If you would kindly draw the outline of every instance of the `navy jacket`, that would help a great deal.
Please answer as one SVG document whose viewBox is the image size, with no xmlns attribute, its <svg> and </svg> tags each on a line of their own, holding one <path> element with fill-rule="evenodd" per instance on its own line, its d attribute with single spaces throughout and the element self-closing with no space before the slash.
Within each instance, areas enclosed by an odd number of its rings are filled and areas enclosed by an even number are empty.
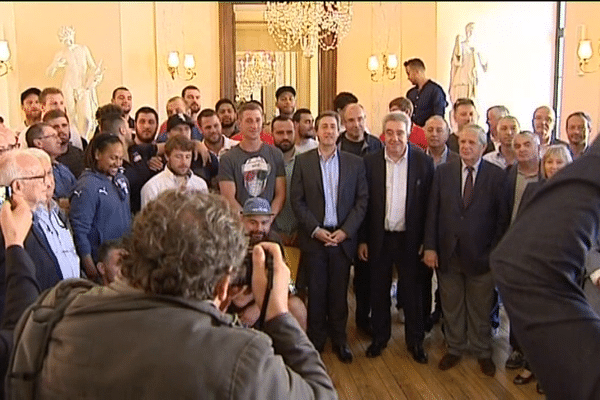
<svg viewBox="0 0 600 400">
<path fill-rule="evenodd" d="M 460 260 L 465 273 L 469 275 L 477 275 L 489 272 L 489 254 L 501 236 L 505 222 L 501 220 L 501 191 L 505 176 L 504 170 L 482 159 L 475 179 L 474 192 L 470 205 L 465 209 L 462 200 L 461 170 L 462 165 L 460 160 L 448 162 L 440 165 L 436 170 L 430 195 L 426 223 L 424 245 L 424 250 L 437 250 L 440 271 L 447 271 L 450 259 L 460 244 Z"/>
<path fill-rule="evenodd" d="M 70 218 L 77 252 L 81 259 L 90 254 L 96 262 L 97 250 L 104 241 L 121 238 L 125 234 L 129 232 L 131 224 L 131 214 L 129 192 L 129 185 L 126 177 L 120 171 L 114 179 L 103 173 L 90 170 L 85 170 L 78 180 L 71 199 Z"/>
</svg>

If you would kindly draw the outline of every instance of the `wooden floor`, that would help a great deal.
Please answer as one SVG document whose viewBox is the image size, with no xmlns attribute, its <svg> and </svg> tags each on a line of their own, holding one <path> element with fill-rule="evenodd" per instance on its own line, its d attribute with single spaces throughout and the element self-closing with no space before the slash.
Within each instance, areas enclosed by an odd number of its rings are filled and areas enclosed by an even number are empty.
<svg viewBox="0 0 600 400">
<path fill-rule="evenodd" d="M 370 338 L 357 331 L 354 321 L 354 294 L 349 291 L 348 343 L 354 355 L 353 364 L 344 364 L 339 361 L 328 343 L 322 355 L 325 364 L 341 399 L 372 399 L 376 400 L 393 399 L 542 399 L 546 396 L 536 393 L 536 381 L 520 386 L 514 385 L 512 381 L 519 371 L 505 370 L 504 365 L 509 354 L 508 333 L 508 321 L 503 308 L 501 308 L 501 323 L 499 333 L 494 338 L 494 349 L 493 360 L 497 367 L 496 376 L 492 378 L 483 375 L 475 358 L 471 356 L 463 357 L 459 364 L 447 371 L 440 371 L 437 366 L 441 358 L 445 353 L 445 346 L 439 323 L 424 340 L 424 347 L 429 357 L 429 363 L 425 365 L 415 362 L 407 351 L 404 340 L 404 326 L 400 321 L 398 312 L 394 309 L 392 316 L 393 325 L 392 338 L 380 357 L 372 359 L 365 356 L 366 350 L 370 343 Z"/>
</svg>

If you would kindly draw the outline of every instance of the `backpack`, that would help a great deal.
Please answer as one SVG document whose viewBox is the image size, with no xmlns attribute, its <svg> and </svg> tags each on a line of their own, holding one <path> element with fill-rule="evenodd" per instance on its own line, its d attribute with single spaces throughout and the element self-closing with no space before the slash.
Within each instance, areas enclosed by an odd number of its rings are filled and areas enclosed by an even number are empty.
<svg viewBox="0 0 600 400">
<path fill-rule="evenodd" d="M 98 285 L 90 281 L 82 279 L 68 279 L 59 282 L 55 287 L 47 289 L 40 294 L 34 303 L 24 311 L 15 328 L 13 336 L 13 347 L 9 361 L 5 384 L 5 395 L 7 399 L 35 399 L 39 397 L 39 378 L 47 352 L 53 329 L 63 317 L 66 309 L 77 296 Z"/>
</svg>

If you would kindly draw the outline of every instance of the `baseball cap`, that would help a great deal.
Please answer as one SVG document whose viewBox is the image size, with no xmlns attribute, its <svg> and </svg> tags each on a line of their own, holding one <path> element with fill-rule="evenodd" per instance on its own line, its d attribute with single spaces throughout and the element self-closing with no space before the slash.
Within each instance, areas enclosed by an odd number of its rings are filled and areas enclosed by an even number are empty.
<svg viewBox="0 0 600 400">
<path fill-rule="evenodd" d="M 190 117 L 184 114 L 180 113 L 178 114 L 174 114 L 169 117 L 167 121 L 167 132 L 179 125 L 184 124 L 188 125 L 192 130 L 194 126 L 194 124 Z"/>
<path fill-rule="evenodd" d="M 271 208 L 270 202 L 264 198 L 258 197 L 252 197 L 248 199 L 244 204 L 242 213 L 244 216 L 253 215 L 273 215 Z"/>
<path fill-rule="evenodd" d="M 292 94 L 295 98 L 296 94 L 296 90 L 291 86 L 282 86 L 278 88 L 276 92 L 276 99 L 278 99 L 283 93 L 288 92 L 292 93 Z"/>
</svg>

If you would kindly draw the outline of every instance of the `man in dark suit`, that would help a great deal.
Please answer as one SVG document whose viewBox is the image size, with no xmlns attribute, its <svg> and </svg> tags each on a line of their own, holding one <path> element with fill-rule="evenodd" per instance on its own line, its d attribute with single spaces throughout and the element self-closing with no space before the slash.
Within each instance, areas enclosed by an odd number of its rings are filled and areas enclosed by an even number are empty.
<svg viewBox="0 0 600 400">
<path fill-rule="evenodd" d="M 439 368 L 445 370 L 457 364 L 468 345 L 478 359 L 482 372 L 489 376 L 495 375 L 495 366 L 492 360 L 490 313 L 493 305 L 494 284 L 489 267 L 489 254 L 501 234 L 500 207 L 501 189 L 505 174 L 502 169 L 482 159 L 487 140 L 485 131 L 477 125 L 468 124 L 459 133 L 459 153 L 461 160 L 440 165 L 436 170 L 430 196 L 424 243 L 424 261 L 431 269 L 438 269 L 438 281 L 444 318 L 444 326 L 448 351 L 440 361 Z"/>
<path fill-rule="evenodd" d="M 315 123 L 319 144 L 318 148 L 297 156 L 292 176 L 291 193 L 291 204 L 299 224 L 298 238 L 303 260 L 308 269 L 308 336 L 319 351 L 323 350 L 329 331 L 334 351 L 342 362 L 352 362 L 353 356 L 347 344 L 346 327 L 348 313 L 347 292 L 350 269 L 357 247 L 357 234 L 364 217 L 368 201 L 368 191 L 363 160 L 355 155 L 337 149 L 336 142 L 339 135 L 340 120 L 337 112 L 325 111 L 318 116 Z"/>
<path fill-rule="evenodd" d="M 427 363 L 427 357 L 422 344 L 424 336 L 423 287 L 427 269 L 421 262 L 419 252 L 422 245 L 427 203 L 434 172 L 433 161 L 416 146 L 408 143 L 408 134 L 411 128 L 411 121 L 408 115 L 402 112 L 393 112 L 383 118 L 383 131 L 385 139 L 385 148 L 377 153 L 365 157 L 366 174 L 369 187 L 369 202 L 365 219 L 362 226 L 358 255 L 364 261 L 368 261 L 371 286 L 370 290 L 371 320 L 373 332 L 373 340 L 367 351 L 367 357 L 377 357 L 386 346 L 391 336 L 390 290 L 392 279 L 392 265 L 397 267 L 405 317 L 405 338 L 407 346 L 414 359 L 420 363 Z"/>
<path fill-rule="evenodd" d="M 34 149 L 15 150 L 0 157 L 0 185 L 11 187 L 13 195 L 23 199 L 31 209 L 35 210 L 45 206 L 48 200 L 48 191 L 53 191 L 52 170 L 50 164 L 46 172 L 44 166 L 34 154 Z M 25 240 L 25 249 L 34 261 L 36 265 L 36 278 L 41 290 L 52 287 L 62 279 L 62 273 L 58 264 L 57 259 L 52 251 L 42 228 L 34 224 Z M 5 270 L 4 266 L 5 262 L 4 242 L 0 237 L 0 317 L 3 313 L 6 289 Z"/>
<path fill-rule="evenodd" d="M 490 257 L 491 269 L 516 336 L 539 382 L 550 399 L 596 399 L 600 397 L 600 318 L 590 305 L 581 287 L 585 274 L 585 260 L 590 250 L 597 244 L 600 225 L 600 138 L 596 140 L 587 153 L 545 182 L 529 200 L 524 201 L 514 222 Z"/>
</svg>

